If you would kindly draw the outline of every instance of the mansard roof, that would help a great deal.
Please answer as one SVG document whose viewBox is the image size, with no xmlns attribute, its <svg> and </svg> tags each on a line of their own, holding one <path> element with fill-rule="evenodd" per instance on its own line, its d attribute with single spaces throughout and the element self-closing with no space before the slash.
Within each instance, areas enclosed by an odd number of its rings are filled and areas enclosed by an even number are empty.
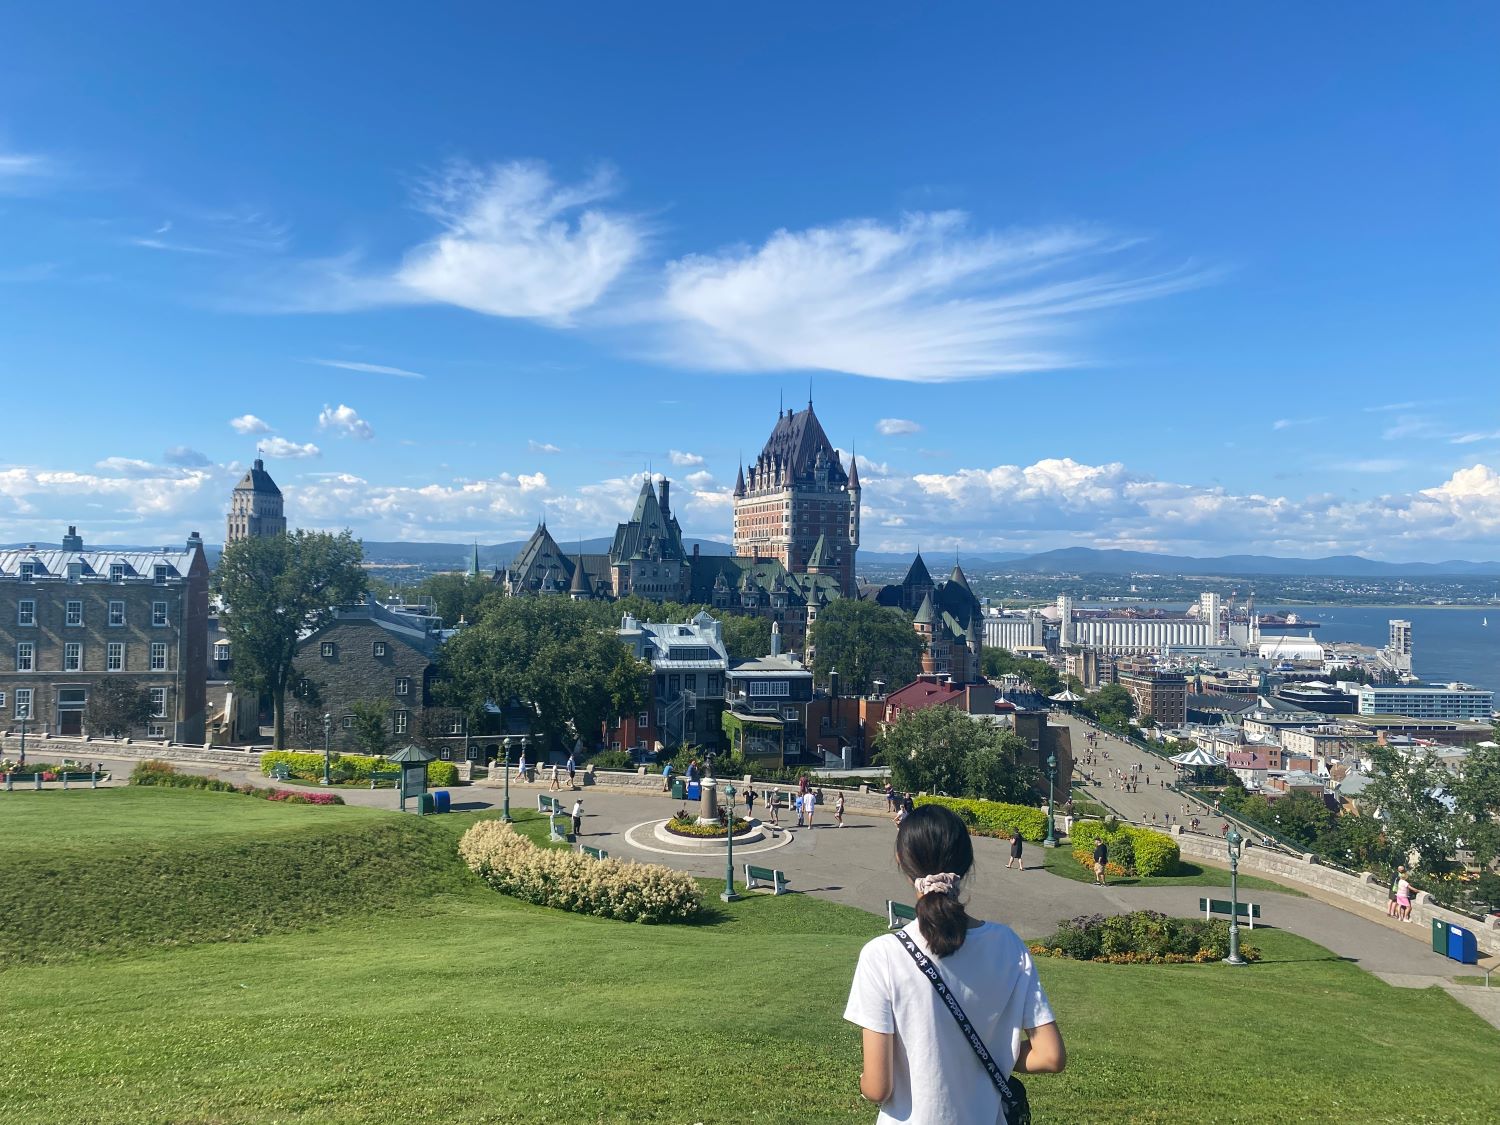
<svg viewBox="0 0 1500 1125">
<path fill-rule="evenodd" d="M 779 415 L 777 422 L 761 453 L 761 460 L 771 464 L 780 463 L 792 479 L 811 475 L 821 453 L 829 465 L 829 483 L 841 484 L 847 482 L 848 478 L 836 451 L 827 437 L 809 402 L 807 409 L 801 412 L 789 411 Z"/>
<path fill-rule="evenodd" d="M 263 459 L 257 458 L 251 467 L 235 487 L 234 491 L 249 491 L 262 494 L 281 496 L 281 492 L 269 473 L 265 471 Z"/>
</svg>

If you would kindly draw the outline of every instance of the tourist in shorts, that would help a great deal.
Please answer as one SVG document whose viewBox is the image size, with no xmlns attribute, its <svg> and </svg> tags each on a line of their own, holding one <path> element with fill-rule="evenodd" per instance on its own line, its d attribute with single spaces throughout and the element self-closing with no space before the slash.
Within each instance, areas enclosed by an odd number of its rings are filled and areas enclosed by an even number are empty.
<svg viewBox="0 0 1500 1125">
<path fill-rule="evenodd" d="M 1106 876 L 1107 876 L 1108 848 L 1105 839 L 1100 837 L 1096 842 L 1092 855 L 1094 866 L 1095 885 L 1103 886 L 1107 885 Z"/>
<path fill-rule="evenodd" d="M 841 791 L 837 798 L 834 809 L 834 817 L 837 827 L 841 828 L 844 826 L 845 796 Z"/>
<path fill-rule="evenodd" d="M 807 791 L 802 796 L 802 801 L 806 819 L 806 826 L 809 828 L 813 827 L 815 806 L 816 802 L 815 795 L 812 791 Z"/>
</svg>

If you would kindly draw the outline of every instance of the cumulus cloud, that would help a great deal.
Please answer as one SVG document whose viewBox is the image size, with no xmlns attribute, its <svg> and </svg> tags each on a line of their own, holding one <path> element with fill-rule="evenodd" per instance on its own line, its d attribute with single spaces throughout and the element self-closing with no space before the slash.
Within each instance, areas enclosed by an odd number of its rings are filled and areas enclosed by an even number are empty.
<svg viewBox="0 0 1500 1125">
<path fill-rule="evenodd" d="M 321 455 L 320 449 L 313 443 L 300 444 L 280 437 L 270 437 L 260 444 L 260 449 L 266 457 L 289 459 L 301 459 L 314 458 Z"/>
<path fill-rule="evenodd" d="M 1071 344 L 1083 317 L 1092 313 L 1177 292 L 1206 282 L 1207 274 L 1183 269 L 1153 275 L 1112 272 L 1100 264 L 1131 246 L 1130 241 L 1074 228 L 1004 233 L 971 231 L 964 213 L 909 213 L 896 226 L 865 219 L 801 231 L 779 230 L 762 245 L 686 257 L 669 264 L 662 313 L 667 323 L 665 354 L 677 362 L 724 371 L 796 369 L 833 370 L 879 378 L 924 382 L 948 381 L 1071 366 L 1083 361 Z"/>
<path fill-rule="evenodd" d="M 533 439 L 528 441 L 528 452 L 539 453 L 550 455 L 560 454 L 562 451 L 560 447 L 554 444 Z"/>
<path fill-rule="evenodd" d="M 680 467 L 694 467 L 704 465 L 705 459 L 700 455 L 674 449 L 668 454 L 672 465 Z"/>
<path fill-rule="evenodd" d="M 959 469 L 955 472 L 869 478 L 865 483 L 865 525 L 885 530 L 868 538 L 875 549 L 909 549 L 919 543 L 1027 550 L 1079 545 L 1207 554 L 1248 551 L 1300 556 L 1353 552 L 1379 558 L 1437 560 L 1461 542 L 1472 556 L 1494 557 L 1500 546 L 1500 473 L 1481 463 L 1459 470 L 1435 488 L 1363 498 L 1322 494 L 1279 496 L 1163 480 L 1131 470 L 1121 463 L 1087 464 L 1068 458 L 1053 458 L 1022 465 Z M 1383 472 L 1388 467 L 1371 463 L 1364 471 Z"/>
<path fill-rule="evenodd" d="M 883 436 L 896 436 L 914 434 L 922 430 L 921 425 L 914 421 L 900 418 L 882 418 L 876 422 L 876 431 Z"/>
<path fill-rule="evenodd" d="M 327 359 L 313 359 L 306 362 L 318 365 L 362 373 L 381 374 L 410 379 L 426 379 L 424 374 L 397 367 L 363 362 Z"/>
<path fill-rule="evenodd" d="M 267 295 L 249 303 L 254 307 L 299 311 L 346 311 L 384 305 L 442 303 L 492 316 L 529 319 L 564 325 L 597 302 L 642 253 L 646 240 L 643 226 L 637 218 L 601 205 L 617 191 L 613 174 L 602 170 L 579 184 L 559 184 L 542 161 L 516 161 L 481 167 L 458 161 L 422 186 L 416 204 L 440 229 L 434 237 L 410 250 L 394 270 L 369 269 L 352 252 L 299 266 L 293 275 L 261 279 Z"/>
<path fill-rule="evenodd" d="M 248 413 L 232 419 L 227 423 L 238 433 L 245 435 L 254 435 L 270 433 L 272 428 L 265 421 L 254 415 Z"/>
<path fill-rule="evenodd" d="M 210 459 L 202 453 L 187 446 L 178 445 L 169 448 L 164 452 L 163 459 L 167 464 L 182 467 L 192 468 L 205 467 L 211 464 Z"/>
<path fill-rule="evenodd" d="M 501 474 L 495 478 L 432 483 L 416 486 L 378 484 L 347 474 L 326 475 L 308 482 L 284 487 L 288 507 L 313 526 L 350 526 L 368 533 L 391 538 L 434 539 L 461 529 L 467 534 L 475 529 L 503 526 L 537 512 L 537 497 L 549 487 L 544 474 Z"/>
<path fill-rule="evenodd" d="M 320 429 L 334 432 L 343 437 L 349 437 L 361 440 L 371 440 L 374 436 L 374 431 L 367 421 L 361 418 L 355 409 L 344 404 L 332 408 L 326 404 L 319 415 L 318 424 Z"/>
</svg>

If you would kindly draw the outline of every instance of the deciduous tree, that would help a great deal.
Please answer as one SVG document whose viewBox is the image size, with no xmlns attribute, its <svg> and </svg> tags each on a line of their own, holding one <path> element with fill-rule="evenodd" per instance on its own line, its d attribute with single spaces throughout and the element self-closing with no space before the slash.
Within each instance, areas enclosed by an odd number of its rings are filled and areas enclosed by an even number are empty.
<svg viewBox="0 0 1500 1125">
<path fill-rule="evenodd" d="M 144 726 L 155 714 L 148 690 L 118 679 L 105 679 L 96 683 L 89 691 L 84 717 L 86 727 L 90 734 L 108 737 L 121 737 L 129 735 L 132 730 Z"/>
<path fill-rule="evenodd" d="M 814 656 L 813 671 L 818 680 L 827 682 L 830 672 L 836 669 L 841 675 L 841 689 L 856 694 L 868 693 L 877 679 L 892 687 L 903 685 L 915 679 L 921 667 L 922 640 L 915 632 L 910 618 L 899 609 L 855 598 L 837 599 L 820 611 L 812 629 Z"/>
<path fill-rule="evenodd" d="M 889 726 L 880 738 L 880 752 L 891 770 L 892 782 L 899 790 L 1006 801 L 1028 802 L 1039 778 L 1036 770 L 1018 761 L 1025 744 L 1012 732 L 977 720 L 952 706 L 936 706 L 905 714 Z"/>
<path fill-rule="evenodd" d="M 336 534 L 299 530 L 288 535 L 245 539 L 227 546 L 214 575 L 213 589 L 224 604 L 220 624 L 232 646 L 234 683 L 243 690 L 269 694 L 273 701 L 275 749 L 285 748 L 285 695 L 292 680 L 299 639 L 332 621 L 334 606 L 359 600 L 367 588 L 361 546 L 348 530 Z"/>
</svg>

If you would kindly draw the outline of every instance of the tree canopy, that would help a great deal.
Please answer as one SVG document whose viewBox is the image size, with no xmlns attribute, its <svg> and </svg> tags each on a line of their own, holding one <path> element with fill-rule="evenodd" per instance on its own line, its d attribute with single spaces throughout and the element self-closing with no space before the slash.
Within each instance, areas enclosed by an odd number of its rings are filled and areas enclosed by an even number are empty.
<svg viewBox="0 0 1500 1125">
<path fill-rule="evenodd" d="M 904 714 L 886 728 L 879 741 L 881 756 L 891 770 L 892 785 L 903 791 L 1029 803 L 1041 777 L 1035 768 L 1019 763 L 1026 744 L 1012 731 L 976 720 L 953 706 L 935 706 Z"/>
<path fill-rule="evenodd" d="M 285 748 L 285 695 L 293 675 L 293 665 L 300 638 L 332 621 L 334 606 L 359 600 L 367 588 L 361 546 L 348 530 L 335 534 L 299 530 L 284 536 L 248 538 L 226 546 L 214 575 L 213 588 L 224 604 L 219 623 L 233 648 L 233 681 L 243 690 L 269 693 L 273 699 L 275 749 Z"/>
<path fill-rule="evenodd" d="M 914 630 L 911 620 L 902 610 L 855 598 L 841 598 L 834 601 L 820 611 L 812 629 L 813 671 L 818 681 L 827 682 L 831 672 L 837 669 L 841 678 L 841 689 L 856 694 L 868 693 L 877 679 L 893 688 L 912 682 L 920 672 L 923 642 Z"/>
<path fill-rule="evenodd" d="M 981 650 L 981 664 L 983 673 L 986 677 L 995 678 L 1008 674 L 1013 675 L 1028 683 L 1039 693 L 1050 696 L 1061 690 L 1063 682 L 1057 671 L 1044 661 L 1020 657 L 1008 649 L 986 646 Z"/>
<path fill-rule="evenodd" d="M 477 616 L 480 603 L 488 597 L 500 597 L 499 592 L 488 575 L 471 576 L 459 573 L 440 573 L 427 576 L 413 588 L 397 590 L 406 600 L 429 605 L 448 627 L 456 627 L 461 619 L 474 620 Z"/>
<path fill-rule="evenodd" d="M 121 680 L 106 678 L 95 683 L 88 693 L 84 721 L 90 735 L 117 737 L 129 735 L 131 731 L 144 725 L 153 718 L 153 706 L 147 690 Z"/>
<path fill-rule="evenodd" d="M 582 737 L 589 746 L 597 740 L 601 722 L 611 715 L 639 710 L 647 706 L 649 666 L 634 658 L 610 625 L 602 624 L 598 606 L 559 597 L 500 598 L 483 603 L 480 619 L 446 642 L 439 656 L 438 700 L 463 711 L 472 721 L 481 715 L 487 702 L 503 707 L 515 701 L 534 710 L 533 733 L 544 747 Z"/>
</svg>

